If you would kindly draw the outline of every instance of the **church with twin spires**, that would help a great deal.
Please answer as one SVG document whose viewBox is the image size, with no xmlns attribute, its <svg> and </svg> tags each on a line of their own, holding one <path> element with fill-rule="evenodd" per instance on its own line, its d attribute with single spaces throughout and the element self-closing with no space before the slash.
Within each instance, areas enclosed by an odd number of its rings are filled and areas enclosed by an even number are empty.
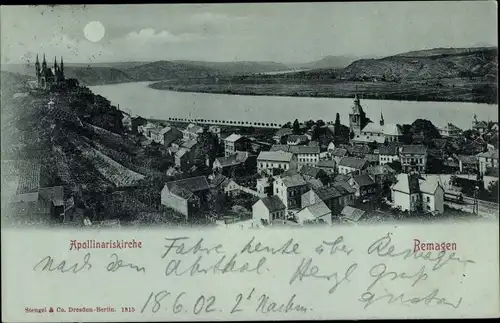
<svg viewBox="0 0 500 323">
<path fill-rule="evenodd" d="M 48 68 L 46 60 L 44 53 L 42 62 L 40 65 L 38 54 L 36 58 L 35 69 L 37 80 L 37 89 L 49 89 L 52 85 L 61 83 L 65 80 L 63 59 L 61 56 L 60 64 L 58 64 L 57 60 L 58 59 L 54 58 L 54 64 L 52 68 Z"/>
</svg>

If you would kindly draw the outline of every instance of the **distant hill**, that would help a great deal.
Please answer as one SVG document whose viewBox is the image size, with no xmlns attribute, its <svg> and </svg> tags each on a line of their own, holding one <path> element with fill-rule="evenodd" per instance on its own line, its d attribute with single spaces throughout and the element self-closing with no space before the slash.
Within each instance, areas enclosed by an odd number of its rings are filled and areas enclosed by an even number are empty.
<svg viewBox="0 0 500 323">
<path fill-rule="evenodd" d="M 169 79 L 186 78 L 195 78 L 211 76 L 219 73 L 216 69 L 208 67 L 182 63 L 178 63 L 169 61 L 157 61 L 125 69 L 124 72 L 137 81 L 152 81 Z"/>
<path fill-rule="evenodd" d="M 338 73 L 338 79 L 351 80 L 389 81 L 393 82 L 418 81 L 455 78 L 483 78 L 491 81 L 495 79 L 497 74 L 498 54 L 497 48 L 470 48 L 468 49 L 436 49 L 405 53 L 398 55 L 377 59 L 368 59 L 359 60 L 354 62 Z"/>
<path fill-rule="evenodd" d="M 281 63 L 264 61 L 249 61 L 227 62 L 215 62 L 195 61 L 180 60 L 172 62 L 195 66 L 201 67 L 205 67 L 210 69 L 214 69 L 218 71 L 222 74 L 249 74 L 271 72 L 275 72 L 280 71 L 289 70 L 289 66 Z"/>
<path fill-rule="evenodd" d="M 288 73 L 260 75 L 250 75 L 230 77 L 220 77 L 215 83 L 212 79 L 200 80 L 193 82 L 164 82 L 151 85 L 152 88 L 182 91 L 252 95 L 312 96 L 316 97 L 352 97 L 357 90 L 362 91 L 365 98 L 400 100 L 439 101 L 459 101 L 493 103 L 497 102 L 497 86 L 498 49 L 494 47 L 479 47 L 475 48 L 441 48 L 403 53 L 398 55 L 374 59 L 359 59 L 343 68 L 320 68 Z"/>
<path fill-rule="evenodd" d="M 353 56 L 333 56 L 329 55 L 317 61 L 307 63 L 293 64 L 288 64 L 289 68 L 302 69 L 318 69 L 333 68 L 335 69 L 339 68 L 343 68 L 347 66 L 358 59 L 357 57 Z"/>
</svg>

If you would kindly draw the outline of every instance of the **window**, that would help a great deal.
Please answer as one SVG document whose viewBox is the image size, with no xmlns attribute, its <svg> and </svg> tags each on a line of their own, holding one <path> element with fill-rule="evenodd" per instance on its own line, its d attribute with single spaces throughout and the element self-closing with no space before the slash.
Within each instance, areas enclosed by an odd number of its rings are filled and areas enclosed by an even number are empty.
<svg viewBox="0 0 500 323">
<path fill-rule="evenodd" d="M 430 197 L 428 196 L 426 198 L 428 204 L 430 201 Z"/>
</svg>

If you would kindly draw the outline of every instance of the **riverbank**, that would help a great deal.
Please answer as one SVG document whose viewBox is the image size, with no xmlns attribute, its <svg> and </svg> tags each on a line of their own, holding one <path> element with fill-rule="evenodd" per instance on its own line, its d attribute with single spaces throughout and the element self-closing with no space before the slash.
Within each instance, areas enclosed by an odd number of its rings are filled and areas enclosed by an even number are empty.
<svg viewBox="0 0 500 323">
<path fill-rule="evenodd" d="M 342 81 L 300 83 L 287 81 L 280 82 L 278 81 L 259 83 L 254 80 L 221 80 L 214 82 L 209 79 L 198 79 L 184 82 L 163 81 L 148 85 L 151 89 L 187 92 L 263 96 L 313 97 L 336 98 L 351 98 L 357 93 L 361 93 L 364 99 L 409 101 L 473 102 L 478 103 L 497 104 L 496 88 L 490 84 L 471 81 L 455 80 L 398 83 L 394 82 L 364 82 Z"/>
</svg>

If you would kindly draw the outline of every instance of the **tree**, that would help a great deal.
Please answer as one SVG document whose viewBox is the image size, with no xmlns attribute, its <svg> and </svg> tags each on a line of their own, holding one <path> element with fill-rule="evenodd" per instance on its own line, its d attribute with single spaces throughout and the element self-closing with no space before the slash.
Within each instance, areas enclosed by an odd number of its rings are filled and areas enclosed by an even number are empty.
<svg viewBox="0 0 500 323">
<path fill-rule="evenodd" d="M 320 119 L 316 121 L 316 125 L 319 127 L 321 127 L 325 126 L 325 122 L 322 120 Z"/>
<path fill-rule="evenodd" d="M 411 144 L 413 140 L 412 125 L 406 124 L 402 124 L 404 125 L 398 125 L 402 134 L 401 139 L 401 141 L 405 144 Z"/>
<path fill-rule="evenodd" d="M 334 127 L 334 134 L 335 136 L 339 136 L 340 134 L 340 128 L 341 124 L 340 121 L 340 117 L 339 113 L 336 113 L 336 117 Z"/>
<path fill-rule="evenodd" d="M 293 121 L 293 126 L 292 130 L 293 134 L 297 135 L 300 134 L 300 125 L 298 119 L 295 119 L 294 123 Z"/>
<path fill-rule="evenodd" d="M 313 120 L 309 120 L 305 122 L 306 128 L 308 129 L 312 128 L 312 126 L 316 124 Z"/>
<path fill-rule="evenodd" d="M 425 139 L 428 140 L 436 139 L 441 137 L 439 130 L 433 125 L 431 121 L 424 119 L 418 119 L 413 122 L 411 126 L 411 130 L 412 134 L 416 134 L 423 133 Z"/>
</svg>

